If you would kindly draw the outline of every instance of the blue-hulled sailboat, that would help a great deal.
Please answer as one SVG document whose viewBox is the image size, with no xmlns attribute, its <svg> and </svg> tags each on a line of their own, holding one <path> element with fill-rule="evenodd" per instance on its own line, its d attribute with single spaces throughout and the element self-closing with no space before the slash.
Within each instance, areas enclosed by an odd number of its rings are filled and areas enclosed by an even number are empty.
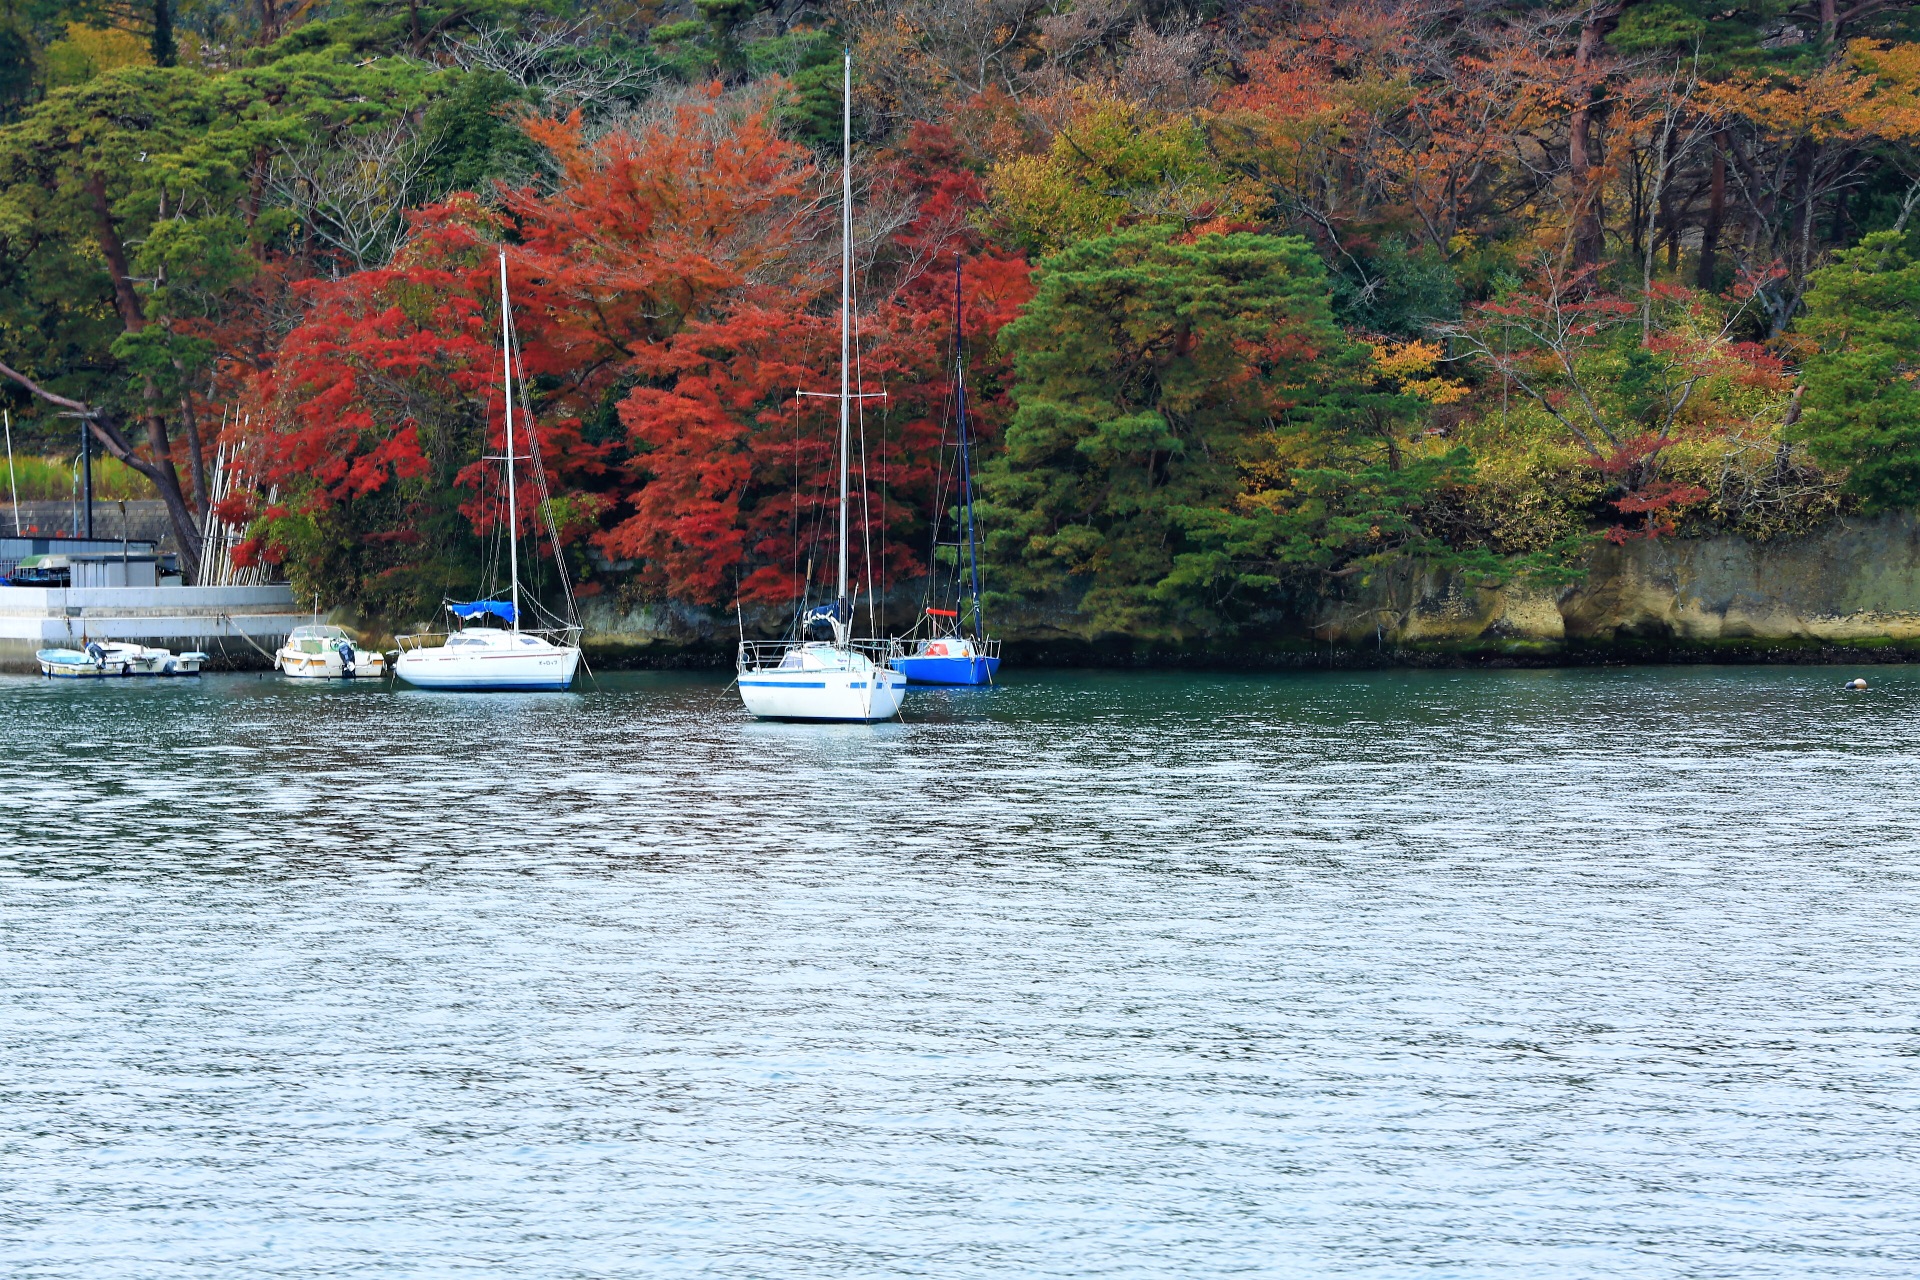
<svg viewBox="0 0 1920 1280">
<path fill-rule="evenodd" d="M 940 541 L 941 507 L 947 498 L 944 485 L 937 496 L 927 604 L 915 628 L 902 642 L 907 655 L 893 659 L 893 665 L 910 683 L 965 686 L 991 684 L 1000 666 L 1000 642 L 985 634 L 974 505 L 972 444 L 967 415 L 961 288 L 961 263 L 955 260 L 954 396 L 957 437 L 958 528 L 953 543 Z M 950 577 L 943 583 L 942 549 L 952 552 Z"/>
</svg>

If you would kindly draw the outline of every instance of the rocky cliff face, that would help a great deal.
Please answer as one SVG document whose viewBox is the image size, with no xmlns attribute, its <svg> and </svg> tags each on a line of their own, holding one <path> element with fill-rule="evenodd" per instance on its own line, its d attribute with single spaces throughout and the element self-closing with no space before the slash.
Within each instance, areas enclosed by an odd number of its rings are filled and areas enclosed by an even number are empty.
<svg viewBox="0 0 1920 1280">
<path fill-rule="evenodd" d="M 1920 522 L 1909 514 L 1837 521 L 1804 538 L 1758 543 L 1731 536 L 1634 542 L 1596 550 L 1583 583 L 1551 591 L 1517 585 L 1490 589 L 1411 569 L 1390 576 L 1364 599 L 1327 607 L 1311 626 L 1315 637 L 1332 645 L 1519 654 L 1665 650 L 1675 657 L 1807 652 L 1829 649 L 1920 649 Z"/>
<path fill-rule="evenodd" d="M 609 594 L 579 600 L 579 609 L 585 632 L 582 643 L 591 662 L 607 667 L 710 667 L 731 662 L 741 623 L 734 613 L 677 602 L 624 603 Z M 778 623 L 755 612 L 751 619 L 750 637 L 778 634 Z"/>
<path fill-rule="evenodd" d="M 1491 589 L 1409 564 L 1352 599 L 1326 602 L 1310 618 L 1280 619 L 1227 640 L 1176 645 L 1094 633 L 1065 601 L 1004 612 L 995 629 L 1008 643 L 1008 661 L 1023 664 L 1208 664 L 1274 666 L 1375 663 L 1830 660 L 1920 657 L 1920 518 L 1896 515 L 1837 521 L 1804 538 L 1757 543 L 1733 536 L 1636 542 L 1597 549 L 1582 583 L 1555 590 L 1512 584 Z M 606 665 L 709 665 L 730 660 L 740 623 L 732 612 L 675 604 L 623 606 L 601 596 L 583 603 L 590 654 Z M 776 634 L 786 620 L 772 611 L 746 613 L 747 634 Z M 911 619 L 918 593 L 903 589 L 887 607 L 897 621 Z"/>
</svg>

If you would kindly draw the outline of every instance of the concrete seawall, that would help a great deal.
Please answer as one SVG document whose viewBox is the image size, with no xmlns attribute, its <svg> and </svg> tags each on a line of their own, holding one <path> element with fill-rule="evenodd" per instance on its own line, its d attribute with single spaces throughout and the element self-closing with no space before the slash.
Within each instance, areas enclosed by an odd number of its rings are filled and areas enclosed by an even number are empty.
<svg viewBox="0 0 1920 1280">
<path fill-rule="evenodd" d="M 129 538 L 157 542 L 164 553 L 178 551 L 164 503 L 156 499 L 141 499 L 122 502 L 96 499 L 94 511 L 94 536 L 103 539 Z M 16 511 L 10 502 L 0 501 L 0 536 L 13 534 L 17 522 L 21 530 L 34 529 L 41 535 L 78 535 L 81 518 L 77 503 L 60 501 L 22 501 Z"/>
<path fill-rule="evenodd" d="M 310 618 L 295 606 L 289 586 L 271 586 L 54 588 L 0 587 L 0 671 L 38 671 L 34 652 L 48 647 L 78 647 L 90 639 L 130 641 L 180 652 L 198 650 L 211 654 L 215 668 L 265 669 L 271 662 L 259 652 L 277 649 L 292 628 Z"/>
</svg>

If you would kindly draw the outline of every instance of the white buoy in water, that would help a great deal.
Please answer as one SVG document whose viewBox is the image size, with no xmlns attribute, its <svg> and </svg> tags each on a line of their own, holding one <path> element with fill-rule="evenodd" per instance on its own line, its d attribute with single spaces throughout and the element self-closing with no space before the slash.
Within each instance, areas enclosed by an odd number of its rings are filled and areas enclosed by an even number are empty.
<svg viewBox="0 0 1920 1280">
<path fill-rule="evenodd" d="M 1848 690 L 1863 691 L 1868 688 L 1867 681 L 1863 678 L 1856 678 L 1845 686 Z"/>
</svg>

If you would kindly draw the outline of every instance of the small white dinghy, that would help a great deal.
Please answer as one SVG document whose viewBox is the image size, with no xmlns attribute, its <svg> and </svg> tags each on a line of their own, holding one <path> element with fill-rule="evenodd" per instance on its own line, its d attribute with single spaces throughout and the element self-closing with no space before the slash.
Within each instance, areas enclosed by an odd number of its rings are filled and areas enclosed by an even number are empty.
<svg viewBox="0 0 1920 1280">
<path fill-rule="evenodd" d="M 43 674 L 52 678 L 97 679 L 127 677 L 179 677 L 199 675 L 210 655 L 195 651 L 175 655 L 170 650 L 129 643 L 96 641 L 87 643 L 81 650 L 55 648 L 38 651 L 36 657 Z"/>
<path fill-rule="evenodd" d="M 352 679 L 383 678 L 386 673 L 386 661 L 382 653 L 361 648 L 343 627 L 324 624 L 297 626 L 275 655 L 275 667 L 286 676 L 302 679 Z"/>
<path fill-rule="evenodd" d="M 129 663 L 127 657 L 116 654 L 109 658 L 102 645 L 90 644 L 81 650 L 58 648 L 38 650 L 36 657 L 43 675 L 55 678 L 93 679 L 126 676 Z"/>
</svg>

